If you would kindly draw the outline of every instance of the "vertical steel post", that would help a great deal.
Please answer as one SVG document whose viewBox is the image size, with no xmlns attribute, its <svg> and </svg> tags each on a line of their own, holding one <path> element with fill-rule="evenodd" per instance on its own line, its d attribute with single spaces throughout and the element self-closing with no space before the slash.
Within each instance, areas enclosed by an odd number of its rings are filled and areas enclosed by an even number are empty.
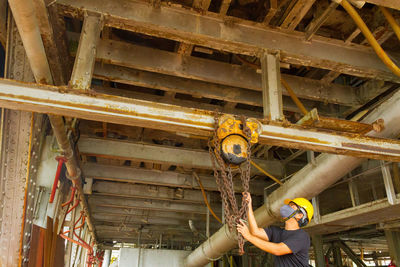
<svg viewBox="0 0 400 267">
<path fill-rule="evenodd" d="M 111 255 L 111 250 L 107 249 L 109 250 L 105 250 L 104 255 L 103 262 L 101 267 L 109 267 L 110 263 Z"/>
<path fill-rule="evenodd" d="M 321 219 L 320 214 L 319 202 L 319 198 L 320 197 L 316 196 L 312 198 L 312 203 L 314 210 L 314 222 L 317 224 L 319 224 Z"/>
<path fill-rule="evenodd" d="M 322 236 L 320 235 L 313 235 L 312 238 L 312 242 L 315 258 L 315 262 L 317 267 L 324 267 L 326 266 L 323 249 L 323 243 Z"/>
<path fill-rule="evenodd" d="M 385 234 L 389 249 L 390 256 L 391 258 L 398 267 L 400 263 L 400 232 L 396 231 L 385 230 Z"/>
<path fill-rule="evenodd" d="M 335 244 L 334 249 L 333 247 L 333 251 L 335 266 L 338 267 L 343 267 L 342 256 L 340 248 Z"/>
<path fill-rule="evenodd" d="M 262 82 L 263 103 L 264 113 L 264 118 L 269 119 L 273 121 L 278 120 L 282 120 L 284 117 L 283 113 L 282 94 L 281 80 L 280 67 L 280 58 L 279 53 L 273 54 L 266 52 L 261 55 Z"/>
<path fill-rule="evenodd" d="M 354 207 L 360 205 L 358 189 L 353 179 L 350 179 L 348 183 L 349 190 L 352 203 L 353 208 Z"/>
<path fill-rule="evenodd" d="M 77 89 L 82 89 L 86 90 L 90 89 L 94 67 L 96 55 L 96 49 L 98 41 L 100 38 L 100 33 L 103 27 L 103 16 L 99 14 L 94 14 L 85 12 L 84 21 L 80 37 L 79 45 L 75 59 L 73 70 L 71 77 L 70 84 L 71 87 Z"/>
<path fill-rule="evenodd" d="M 390 169 L 388 165 L 383 161 L 380 161 L 380 164 L 382 172 L 385 188 L 386 193 L 389 204 L 394 205 L 396 202 L 396 195 L 394 189 L 392 178 L 390 173 Z"/>
</svg>

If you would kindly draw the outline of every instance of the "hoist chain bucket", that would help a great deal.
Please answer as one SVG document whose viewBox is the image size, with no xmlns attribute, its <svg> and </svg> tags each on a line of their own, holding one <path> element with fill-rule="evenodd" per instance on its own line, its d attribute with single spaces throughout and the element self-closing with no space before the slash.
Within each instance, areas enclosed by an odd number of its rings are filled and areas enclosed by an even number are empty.
<svg viewBox="0 0 400 267">
<path fill-rule="evenodd" d="M 246 125 L 250 132 L 247 134 L 243 131 L 244 127 L 242 121 L 237 119 L 231 115 L 223 115 L 219 120 L 217 132 L 217 136 L 221 145 L 221 155 L 225 162 L 233 167 L 237 167 L 241 164 L 247 160 L 248 149 L 249 143 L 253 144 L 258 142 L 258 138 L 260 133 L 261 133 L 262 127 L 261 123 L 254 119 L 246 119 Z"/>
</svg>

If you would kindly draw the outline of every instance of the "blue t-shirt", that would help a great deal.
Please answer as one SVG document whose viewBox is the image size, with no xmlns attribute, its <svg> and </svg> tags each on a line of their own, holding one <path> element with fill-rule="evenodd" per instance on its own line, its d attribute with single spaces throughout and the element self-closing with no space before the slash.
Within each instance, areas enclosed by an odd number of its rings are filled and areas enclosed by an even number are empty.
<svg viewBox="0 0 400 267">
<path fill-rule="evenodd" d="M 275 267 L 309 267 L 309 259 L 310 237 L 304 230 L 300 229 L 296 230 L 287 230 L 272 226 L 264 229 L 270 241 L 275 243 L 279 243 L 283 242 L 285 244 L 291 249 L 292 253 L 280 256 L 275 256 Z"/>
</svg>

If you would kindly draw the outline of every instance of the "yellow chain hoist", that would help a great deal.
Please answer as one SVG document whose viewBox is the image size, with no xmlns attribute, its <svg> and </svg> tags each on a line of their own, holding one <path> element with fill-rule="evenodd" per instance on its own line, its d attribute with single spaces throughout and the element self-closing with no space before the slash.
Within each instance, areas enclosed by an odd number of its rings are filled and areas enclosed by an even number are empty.
<svg viewBox="0 0 400 267">
<path fill-rule="evenodd" d="M 245 133 L 242 121 L 237 119 L 231 115 L 224 115 L 219 118 L 219 120 L 217 132 L 217 136 L 219 140 L 221 145 L 220 149 L 222 158 L 224 159 L 225 163 L 229 164 L 232 167 L 237 167 L 248 159 L 249 143 L 254 144 L 258 142 L 258 137 L 262 130 L 262 124 L 255 119 L 250 118 L 245 121 L 246 125 L 249 132 Z"/>
<path fill-rule="evenodd" d="M 220 117 L 215 116 L 215 128 L 214 135 L 209 141 L 209 150 L 214 171 L 214 176 L 220 192 L 224 210 L 225 220 L 231 232 L 236 231 L 236 224 L 239 223 L 240 219 L 247 220 L 247 210 L 248 204 L 246 198 L 242 197 L 241 205 L 239 206 L 236 200 L 232 174 L 233 170 L 240 170 L 240 178 L 244 193 L 249 193 L 251 145 L 258 142 L 258 137 L 262 130 L 262 125 L 256 119 L 246 119 L 243 115 L 240 120 L 231 115 L 224 115 Z M 244 250 L 244 238 L 238 233 L 238 238 L 239 254 L 243 256 Z"/>
</svg>

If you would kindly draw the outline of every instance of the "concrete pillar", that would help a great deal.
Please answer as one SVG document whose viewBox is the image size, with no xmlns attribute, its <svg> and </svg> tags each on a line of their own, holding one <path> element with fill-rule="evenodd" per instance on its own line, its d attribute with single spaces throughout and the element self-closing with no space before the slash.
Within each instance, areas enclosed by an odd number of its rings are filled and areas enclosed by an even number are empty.
<svg viewBox="0 0 400 267">
<path fill-rule="evenodd" d="M 103 263 L 101 267 L 109 267 L 110 263 L 111 255 L 111 250 L 105 250 L 103 259 Z"/>
<path fill-rule="evenodd" d="M 325 267 L 326 264 L 325 264 L 323 248 L 323 243 L 322 236 L 320 235 L 313 235 L 312 238 L 312 243 L 314 251 L 316 266 L 319 267 Z"/>
<path fill-rule="evenodd" d="M 385 230 L 385 234 L 387 242 L 388 243 L 390 256 L 391 258 L 398 267 L 400 263 L 400 232 L 396 231 Z"/>
</svg>

